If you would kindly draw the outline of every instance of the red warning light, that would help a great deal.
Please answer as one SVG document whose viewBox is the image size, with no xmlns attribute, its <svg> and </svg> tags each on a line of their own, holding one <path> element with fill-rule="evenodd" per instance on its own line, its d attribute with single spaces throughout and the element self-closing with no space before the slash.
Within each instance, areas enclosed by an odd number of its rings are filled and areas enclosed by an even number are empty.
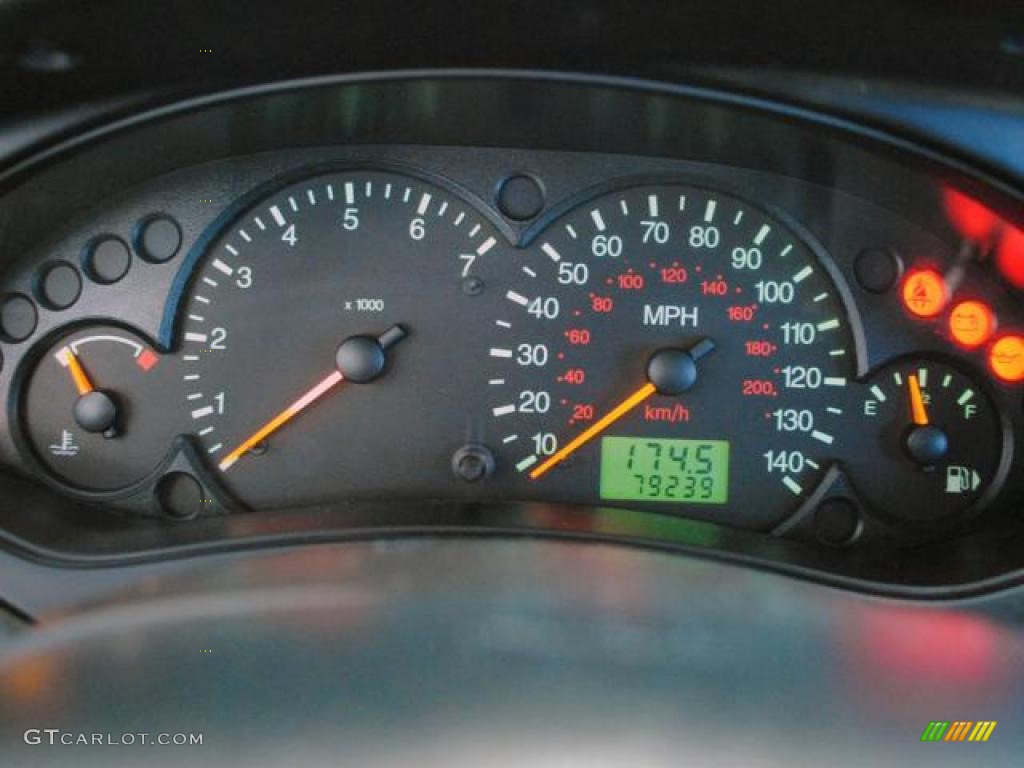
<svg viewBox="0 0 1024 768">
<path fill-rule="evenodd" d="M 971 348 L 981 346 L 990 338 L 996 327 L 996 318 L 993 312 L 983 302 L 971 300 L 959 303 L 952 310 L 949 317 L 949 329 L 954 340 L 963 346 Z"/>
<path fill-rule="evenodd" d="M 977 201 L 953 189 L 946 189 L 943 194 L 946 211 L 952 225 L 963 237 L 972 240 L 986 242 L 999 229 L 1002 223 L 1000 218 L 991 210 Z"/>
<path fill-rule="evenodd" d="M 989 363 L 992 370 L 1000 379 L 1009 382 L 1019 382 L 1024 380 L 1024 337 L 1017 335 L 1007 335 L 1000 338 L 992 345 L 989 355 Z"/>
<path fill-rule="evenodd" d="M 159 356 L 150 349 L 145 349 L 136 359 L 136 363 L 143 371 L 147 372 L 153 368 L 159 361 Z"/>
<path fill-rule="evenodd" d="M 1017 288 L 1024 288 L 1024 231 L 1013 227 L 1006 227 L 1002 234 L 996 253 L 996 261 L 998 269 L 1007 280 Z"/>
<path fill-rule="evenodd" d="M 942 274 L 932 269 L 922 269 L 909 272 L 905 279 L 902 292 L 904 304 L 911 313 L 920 317 L 933 317 L 941 312 L 949 299 L 948 287 Z"/>
</svg>

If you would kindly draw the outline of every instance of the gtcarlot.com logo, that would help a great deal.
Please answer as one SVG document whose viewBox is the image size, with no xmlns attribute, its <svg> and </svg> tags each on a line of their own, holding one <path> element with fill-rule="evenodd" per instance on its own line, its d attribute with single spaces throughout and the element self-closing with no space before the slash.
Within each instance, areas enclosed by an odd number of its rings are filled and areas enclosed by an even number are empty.
<svg viewBox="0 0 1024 768">
<path fill-rule="evenodd" d="M 933 721 L 928 724 L 921 737 L 921 742 L 983 742 L 988 741 L 998 721 Z"/>
<path fill-rule="evenodd" d="M 92 733 L 65 731 L 58 729 L 48 728 L 46 729 L 29 729 L 24 732 L 23 739 L 26 744 L 34 746 L 40 745 L 65 746 L 127 746 L 148 745 L 171 746 L 198 746 L 203 744 L 203 733 L 157 733 L 141 732 L 117 734 L 113 733 Z"/>
</svg>

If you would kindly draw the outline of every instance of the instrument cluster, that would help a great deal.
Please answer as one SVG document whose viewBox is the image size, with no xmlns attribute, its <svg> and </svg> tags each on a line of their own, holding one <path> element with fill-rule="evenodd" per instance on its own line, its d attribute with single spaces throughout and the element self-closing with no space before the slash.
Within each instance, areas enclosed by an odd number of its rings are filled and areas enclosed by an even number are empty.
<svg viewBox="0 0 1024 768">
<path fill-rule="evenodd" d="M 155 176 L 96 203 L 7 264 L 0 286 L 0 383 L 7 405 L 0 441 L 3 466 L 103 515 L 180 521 L 250 512 L 392 502 L 635 510 L 843 548 L 952 536 L 988 518 L 1009 515 L 1022 490 L 1020 441 L 1024 387 L 1024 316 L 1020 302 L 1024 234 L 972 193 L 929 179 L 906 207 L 792 176 L 729 164 L 633 154 L 393 145 L 285 149 L 226 157 Z"/>
</svg>

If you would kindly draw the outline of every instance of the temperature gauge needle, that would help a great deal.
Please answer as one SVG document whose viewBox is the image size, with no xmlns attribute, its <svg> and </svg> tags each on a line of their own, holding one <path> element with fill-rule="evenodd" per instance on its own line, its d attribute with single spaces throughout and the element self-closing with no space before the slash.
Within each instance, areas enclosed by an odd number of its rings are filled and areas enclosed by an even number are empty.
<svg viewBox="0 0 1024 768">
<path fill-rule="evenodd" d="M 222 460 L 218 466 L 221 471 L 226 471 L 237 462 L 239 458 L 297 416 L 345 379 L 339 371 L 334 371 L 284 410 L 259 429 Z"/>
<path fill-rule="evenodd" d="M 96 389 L 74 351 L 69 346 L 62 349 L 57 356 L 60 363 L 68 369 L 78 394 L 73 410 L 74 417 L 79 426 L 88 432 L 102 434 L 108 438 L 117 437 L 120 433 L 119 421 L 120 413 L 115 397 L 107 391 Z"/>
<path fill-rule="evenodd" d="M 409 334 L 406 327 L 397 323 L 376 338 L 362 335 L 349 337 L 338 348 L 335 361 L 336 369 L 259 429 L 232 451 L 217 466 L 223 473 L 231 468 L 240 458 L 318 401 L 343 381 L 358 384 L 367 383 L 377 378 L 384 371 L 387 351 Z"/>
<path fill-rule="evenodd" d="M 84 369 L 77 355 L 72 351 L 70 347 L 65 347 L 62 351 L 61 356 L 73 379 L 77 391 L 80 396 L 86 395 L 94 391 L 94 387 Z"/>
<path fill-rule="evenodd" d="M 917 375 L 911 374 L 907 378 L 910 396 L 912 417 L 913 425 L 922 426 L 927 426 L 929 421 L 919 381 Z"/>
</svg>

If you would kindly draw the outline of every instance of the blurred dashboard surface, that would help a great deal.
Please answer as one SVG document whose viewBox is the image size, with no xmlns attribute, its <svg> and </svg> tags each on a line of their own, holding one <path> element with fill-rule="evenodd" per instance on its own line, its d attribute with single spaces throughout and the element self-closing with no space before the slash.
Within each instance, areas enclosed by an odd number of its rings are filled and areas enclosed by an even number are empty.
<svg viewBox="0 0 1024 768">
<path fill-rule="evenodd" d="M 236 563 L 208 561 L 158 590 L 137 588 L 43 627 L 5 652 L 0 680 L 0 752 L 6 765 L 59 765 L 72 751 L 79 766 L 137 765 L 141 752 L 152 766 L 191 764 L 269 766 L 292 762 L 315 766 L 354 761 L 362 765 L 445 764 L 521 765 L 524 760 L 552 763 L 678 765 L 680 758 L 719 765 L 964 765 L 965 752 L 986 765 L 1012 765 L 1021 747 L 1022 641 L 1018 623 L 1000 611 L 1017 593 L 941 606 L 880 601 L 743 569 L 627 548 L 552 542 L 439 541 L 396 544 L 336 544 L 269 552 Z M 992 738 L 984 744 L 922 744 L 921 734 L 932 720 L 998 720 Z M 48 726 L 67 734 L 112 733 L 119 742 L 135 737 L 136 745 L 78 748 L 24 743 L 23 730 Z M 140 746 L 141 734 L 202 734 L 202 746 Z"/>
</svg>

